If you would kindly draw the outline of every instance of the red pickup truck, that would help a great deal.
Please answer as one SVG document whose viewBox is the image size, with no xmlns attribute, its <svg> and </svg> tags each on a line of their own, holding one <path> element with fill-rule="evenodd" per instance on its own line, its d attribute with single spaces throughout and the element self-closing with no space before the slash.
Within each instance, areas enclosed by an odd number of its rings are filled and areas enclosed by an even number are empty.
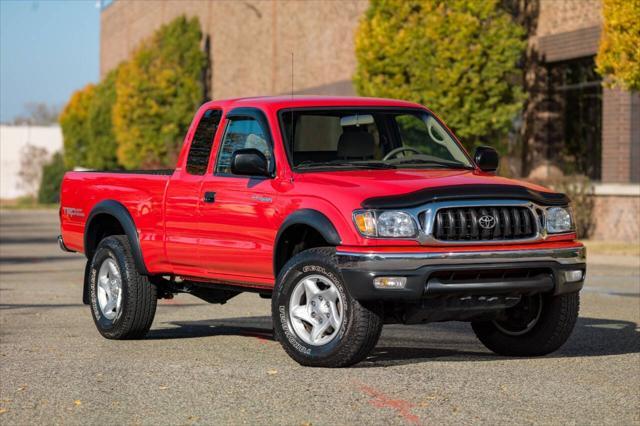
<svg viewBox="0 0 640 426">
<path fill-rule="evenodd" d="M 111 339 L 141 338 L 151 328 L 158 299 L 187 292 L 211 303 L 223 303 L 242 292 L 254 292 L 271 300 L 275 337 L 291 357 L 302 365 L 332 367 L 349 366 L 365 358 L 375 346 L 384 323 L 410 324 L 449 320 L 468 321 L 482 344 L 500 355 L 539 356 L 557 350 L 568 338 L 578 317 L 579 293 L 585 279 L 585 249 L 577 240 L 568 197 L 538 186 L 495 176 L 499 155 L 491 148 L 479 147 L 472 158 L 442 121 L 429 109 L 413 103 L 389 99 L 321 97 L 267 97 L 208 102 L 199 109 L 189 129 L 175 170 L 107 172 L 67 172 L 61 187 L 61 249 L 87 255 L 83 300 L 89 306 L 100 334 Z"/>
</svg>

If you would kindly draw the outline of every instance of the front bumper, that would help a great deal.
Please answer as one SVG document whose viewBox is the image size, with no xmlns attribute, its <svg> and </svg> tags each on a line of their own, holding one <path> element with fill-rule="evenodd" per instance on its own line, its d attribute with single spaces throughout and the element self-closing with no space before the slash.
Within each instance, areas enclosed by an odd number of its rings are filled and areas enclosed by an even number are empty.
<svg viewBox="0 0 640 426">
<path fill-rule="evenodd" d="M 413 301 L 429 298 L 453 296 L 459 297 L 485 295 L 515 295 L 545 292 L 560 294 L 579 291 L 583 287 L 586 270 L 586 249 L 582 247 L 548 249 L 447 252 L 391 253 L 375 252 L 365 253 L 342 251 L 336 251 L 337 262 L 352 296 L 358 300 L 398 300 Z M 373 282 L 374 277 L 402 276 L 407 278 L 405 289 L 379 289 L 374 287 Z M 564 271 L 582 270 L 582 280 L 567 283 Z"/>
</svg>

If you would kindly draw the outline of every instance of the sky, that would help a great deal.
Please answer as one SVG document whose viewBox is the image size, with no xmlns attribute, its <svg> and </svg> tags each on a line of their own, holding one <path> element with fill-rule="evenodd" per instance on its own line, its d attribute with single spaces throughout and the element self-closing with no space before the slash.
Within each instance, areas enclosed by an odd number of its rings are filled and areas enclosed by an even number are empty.
<svg viewBox="0 0 640 426">
<path fill-rule="evenodd" d="M 73 92 L 91 82 L 97 82 L 99 78 L 99 51 L 100 13 L 96 0 L 0 0 L 0 122 L 11 121 L 17 115 L 24 114 L 24 104 L 30 102 L 41 102 L 51 105 L 63 106 Z"/>
</svg>

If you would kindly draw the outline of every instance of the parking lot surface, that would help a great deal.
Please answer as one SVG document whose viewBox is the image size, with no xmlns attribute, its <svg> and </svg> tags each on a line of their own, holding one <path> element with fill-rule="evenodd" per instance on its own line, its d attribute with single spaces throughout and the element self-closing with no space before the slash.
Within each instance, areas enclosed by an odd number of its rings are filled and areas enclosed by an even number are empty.
<svg viewBox="0 0 640 426">
<path fill-rule="evenodd" d="M 88 307 L 80 302 L 84 261 L 82 255 L 63 253 L 57 248 L 58 220 L 56 211 L 2 212 L 0 219 L 0 423 L 7 424 L 364 424 L 580 423 L 640 424 L 640 267 L 636 259 L 605 258 L 589 264 L 586 287 L 582 294 L 580 318 L 572 337 L 560 351 L 545 357 L 528 359 L 498 357 L 481 346 L 466 323 L 443 323 L 415 326 L 387 325 L 375 350 L 367 360 L 347 370 L 303 368 L 290 359 L 272 337 L 269 301 L 246 293 L 222 305 L 210 305 L 188 295 L 160 301 L 155 320 L 148 337 L 138 341 L 109 341 L 98 335 Z"/>
</svg>

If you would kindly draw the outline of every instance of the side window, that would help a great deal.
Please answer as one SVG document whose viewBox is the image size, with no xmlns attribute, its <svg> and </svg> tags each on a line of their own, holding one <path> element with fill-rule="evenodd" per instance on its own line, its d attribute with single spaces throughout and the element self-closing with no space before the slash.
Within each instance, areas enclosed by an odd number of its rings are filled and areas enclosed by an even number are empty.
<svg viewBox="0 0 640 426">
<path fill-rule="evenodd" d="M 208 110 L 203 114 L 197 127 L 190 148 L 187 159 L 186 170 L 189 174 L 198 175 L 204 175 L 206 171 L 208 164 L 215 134 L 221 118 L 221 110 Z"/>
<path fill-rule="evenodd" d="M 249 117 L 236 117 L 229 120 L 219 153 L 215 170 L 217 174 L 231 174 L 231 159 L 234 152 L 241 149 L 253 148 L 258 150 L 264 154 L 271 165 L 272 155 L 267 139 L 265 131 L 256 119 Z"/>
</svg>

